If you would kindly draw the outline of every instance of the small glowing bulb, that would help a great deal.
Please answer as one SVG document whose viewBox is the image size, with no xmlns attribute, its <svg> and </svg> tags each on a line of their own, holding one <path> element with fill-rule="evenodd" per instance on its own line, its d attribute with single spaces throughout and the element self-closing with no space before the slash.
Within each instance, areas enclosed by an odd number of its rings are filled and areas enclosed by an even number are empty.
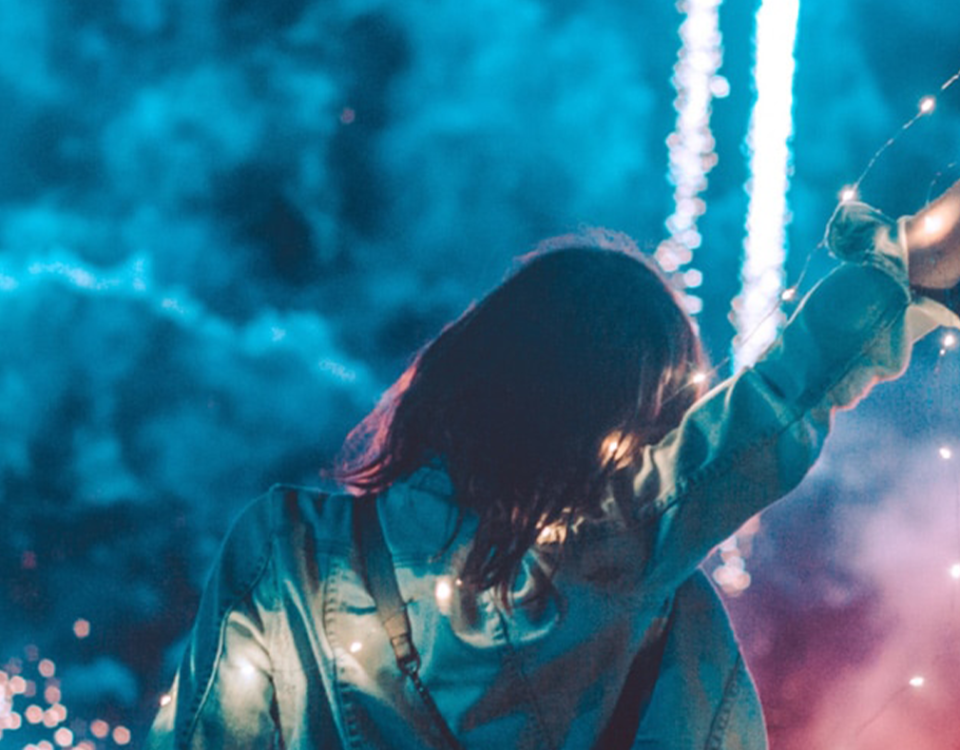
<svg viewBox="0 0 960 750">
<path fill-rule="evenodd" d="M 438 602 L 442 604 L 448 602 L 452 595 L 452 588 L 450 583 L 447 579 L 442 579 L 437 582 L 435 589 L 435 595 Z"/>
<path fill-rule="evenodd" d="M 172 696 L 169 694 L 164 694 L 160 697 L 159 704 L 162 708 L 168 705 L 172 702 Z"/>
<path fill-rule="evenodd" d="M 939 450 L 939 454 L 943 460 L 947 460 L 951 459 L 953 454 L 951 449 L 946 446 L 942 446 Z"/>
<path fill-rule="evenodd" d="M 925 683 L 924 677 L 918 675 L 911 678 L 909 681 L 910 686 L 917 688 L 922 687 Z"/>
<path fill-rule="evenodd" d="M 847 186 L 841 190 L 840 195 L 841 202 L 845 203 L 850 202 L 856 200 L 858 196 L 856 188 L 851 186 Z"/>
<path fill-rule="evenodd" d="M 936 99 L 932 96 L 926 96 L 920 100 L 919 107 L 920 114 L 929 114 L 933 112 L 936 106 Z"/>
<path fill-rule="evenodd" d="M 130 730 L 123 726 L 117 726 L 113 731 L 112 736 L 114 743 L 118 745 L 127 745 L 131 740 L 131 734 Z"/>
<path fill-rule="evenodd" d="M 704 383 L 707 379 L 707 375 L 702 372 L 697 372 L 691 377 L 691 382 L 698 385 Z"/>
<path fill-rule="evenodd" d="M 358 641 L 355 641 L 350 644 L 349 649 L 351 653 L 358 653 L 362 648 L 362 643 Z"/>
<path fill-rule="evenodd" d="M 931 214 L 924 217 L 923 227 L 924 225 L 924 231 L 930 234 L 936 234 L 943 228 L 943 220 L 941 216 L 935 214 Z"/>
<path fill-rule="evenodd" d="M 950 570 L 950 574 L 952 578 L 956 580 L 960 580 L 960 563 L 955 563 Z"/>
<path fill-rule="evenodd" d="M 952 333 L 946 333 L 942 339 L 941 344 L 944 349 L 950 349 L 954 348 L 957 344 L 958 340 L 956 335 Z"/>
</svg>

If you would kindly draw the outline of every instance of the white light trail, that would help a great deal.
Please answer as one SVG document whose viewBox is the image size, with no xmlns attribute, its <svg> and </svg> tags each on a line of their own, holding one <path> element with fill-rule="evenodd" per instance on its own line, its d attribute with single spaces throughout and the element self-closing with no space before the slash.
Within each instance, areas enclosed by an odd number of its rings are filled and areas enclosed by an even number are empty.
<svg viewBox="0 0 960 750">
<path fill-rule="evenodd" d="M 737 335 L 734 341 L 734 361 L 737 368 L 751 364 L 775 340 L 784 318 L 778 306 L 784 290 L 784 264 L 787 252 L 785 227 L 791 221 L 786 196 L 792 164 L 791 152 L 794 54 L 800 0 L 763 0 L 756 16 L 756 53 L 754 74 L 757 97 L 753 110 L 747 144 L 750 151 L 749 209 L 747 218 L 741 293 L 734 305 L 734 317 Z"/>
<path fill-rule="evenodd" d="M 673 103 L 677 113 L 676 128 L 667 140 L 669 151 L 669 179 L 674 188 L 674 211 L 665 223 L 670 235 L 657 247 L 656 259 L 680 291 L 698 287 L 702 282 L 702 275 L 697 269 L 683 269 L 692 261 L 693 253 L 702 243 L 696 223 L 707 207 L 700 196 L 707 186 L 707 175 L 717 162 L 714 139 L 709 126 L 712 98 L 726 96 L 730 89 L 726 79 L 716 74 L 722 60 L 722 39 L 719 28 L 718 9 L 723 0 L 680 0 L 677 8 L 687 16 L 679 29 L 682 44 L 672 79 L 677 95 Z M 695 314 L 702 308 L 702 300 L 686 293 L 684 297 L 689 311 Z"/>
</svg>

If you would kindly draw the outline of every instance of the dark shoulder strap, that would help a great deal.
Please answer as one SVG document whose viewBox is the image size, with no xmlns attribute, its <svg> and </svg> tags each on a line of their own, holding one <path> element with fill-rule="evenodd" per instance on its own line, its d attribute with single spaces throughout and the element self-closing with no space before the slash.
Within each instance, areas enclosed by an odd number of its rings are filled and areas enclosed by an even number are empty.
<svg viewBox="0 0 960 750">
<path fill-rule="evenodd" d="M 441 715 L 430 693 L 419 677 L 420 657 L 413 643 L 409 618 L 399 590 L 391 556 L 384 537 L 377 510 L 375 496 L 357 498 L 353 518 L 354 536 L 361 560 L 361 572 L 365 583 L 374 600 L 379 617 L 387 633 L 399 668 L 412 682 L 435 726 L 442 736 L 446 746 L 454 750 L 460 750 L 462 747 Z"/>
</svg>

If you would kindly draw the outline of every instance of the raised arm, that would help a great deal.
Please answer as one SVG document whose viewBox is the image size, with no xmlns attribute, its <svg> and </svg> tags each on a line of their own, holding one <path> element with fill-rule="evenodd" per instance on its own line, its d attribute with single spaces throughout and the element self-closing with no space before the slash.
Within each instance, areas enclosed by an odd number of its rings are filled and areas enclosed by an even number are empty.
<svg viewBox="0 0 960 750">
<path fill-rule="evenodd" d="M 705 396 L 690 410 L 677 430 L 648 450 L 634 480 L 637 522 L 647 527 L 653 546 L 644 572 L 648 585 L 668 592 L 684 581 L 715 545 L 735 531 L 744 521 L 794 488 L 818 458 L 835 410 L 854 406 L 876 382 L 895 378 L 907 367 L 913 340 L 941 324 L 957 325 L 960 321 L 946 309 L 934 304 L 913 305 L 904 244 L 896 239 L 895 225 L 862 203 L 842 206 L 830 229 L 831 242 L 859 262 L 842 264 L 806 297 L 780 338 L 754 367 L 746 369 Z"/>
</svg>

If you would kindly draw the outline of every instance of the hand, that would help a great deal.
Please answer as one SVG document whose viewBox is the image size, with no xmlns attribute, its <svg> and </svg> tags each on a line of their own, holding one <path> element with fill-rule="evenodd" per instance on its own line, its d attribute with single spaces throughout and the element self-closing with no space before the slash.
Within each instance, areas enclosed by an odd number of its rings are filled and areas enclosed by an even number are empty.
<svg viewBox="0 0 960 750">
<path fill-rule="evenodd" d="M 909 258 L 909 279 L 912 286 L 922 289 L 950 289 L 960 283 L 960 180 L 939 197 L 905 222 L 906 242 Z"/>
</svg>

